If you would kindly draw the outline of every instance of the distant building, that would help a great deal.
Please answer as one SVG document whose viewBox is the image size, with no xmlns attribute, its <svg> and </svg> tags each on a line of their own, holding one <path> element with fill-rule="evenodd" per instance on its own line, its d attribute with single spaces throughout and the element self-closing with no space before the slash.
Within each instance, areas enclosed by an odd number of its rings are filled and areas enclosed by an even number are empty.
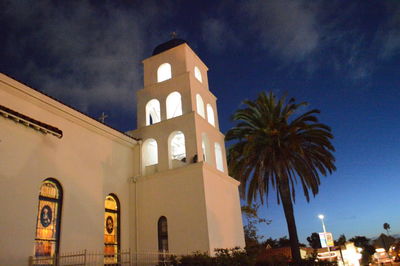
<svg viewBox="0 0 400 266">
<path fill-rule="evenodd" d="M 292 258 L 291 247 L 285 247 L 273 248 L 269 246 L 267 246 L 265 250 L 261 252 L 256 261 L 267 262 L 265 261 L 274 262 L 280 261 L 281 258 L 284 258 L 291 262 Z M 302 259 L 305 259 L 312 256 L 313 250 L 312 248 L 306 247 L 300 247 L 300 254 Z"/>
<path fill-rule="evenodd" d="M 29 256 L 39 257 L 80 250 L 101 251 L 110 255 L 129 249 L 134 252 L 150 252 L 167 251 L 177 253 L 200 251 L 212 253 L 215 248 L 244 247 L 244 238 L 238 191 L 239 182 L 228 175 L 223 134 L 219 131 L 216 98 L 208 88 L 207 67 L 184 40 L 173 39 L 155 48 L 153 55 L 144 60 L 144 88 L 137 92 L 137 129 L 124 134 L 2 74 L 0 79 L 0 189 L 2 197 L 1 216 L 0 265 L 27 265 Z"/>
<path fill-rule="evenodd" d="M 372 241 L 372 245 L 376 248 L 382 248 L 386 250 L 384 251 L 388 251 L 391 245 L 393 245 L 396 241 L 396 239 L 395 238 L 391 236 L 387 236 L 386 234 L 381 234 L 379 237 L 373 240 Z"/>
</svg>

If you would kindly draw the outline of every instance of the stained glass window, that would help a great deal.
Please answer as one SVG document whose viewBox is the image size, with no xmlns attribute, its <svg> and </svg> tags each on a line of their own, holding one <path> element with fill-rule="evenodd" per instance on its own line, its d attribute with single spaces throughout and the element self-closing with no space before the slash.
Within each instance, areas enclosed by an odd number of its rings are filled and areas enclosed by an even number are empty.
<svg viewBox="0 0 400 266">
<path fill-rule="evenodd" d="M 120 238 L 119 214 L 119 203 L 117 197 L 111 194 L 106 197 L 105 202 L 104 228 L 104 245 L 105 263 L 118 263 L 118 257 L 117 257 L 119 250 L 120 246 L 119 236 Z"/>
<path fill-rule="evenodd" d="M 60 184 L 54 179 L 46 179 L 40 187 L 39 198 L 39 202 L 37 220 L 35 243 L 35 247 L 34 249 L 36 257 L 53 256 L 58 253 L 59 244 L 61 212 L 62 198 L 62 189 Z"/>
<path fill-rule="evenodd" d="M 165 216 L 161 216 L 158 221 L 158 242 L 159 250 L 160 252 L 164 252 L 168 251 L 168 232 L 167 219 Z"/>
</svg>

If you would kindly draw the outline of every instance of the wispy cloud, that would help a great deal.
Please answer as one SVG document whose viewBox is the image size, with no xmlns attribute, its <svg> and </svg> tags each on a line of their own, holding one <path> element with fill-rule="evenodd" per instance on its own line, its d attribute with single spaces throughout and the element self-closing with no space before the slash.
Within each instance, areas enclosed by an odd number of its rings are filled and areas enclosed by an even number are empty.
<svg viewBox="0 0 400 266">
<path fill-rule="evenodd" d="M 281 0 L 277 1 L 250 1 L 245 4 L 243 9 L 245 12 L 244 16 L 248 15 L 251 21 L 252 27 L 255 33 L 259 35 L 262 46 L 268 50 L 271 54 L 279 56 L 288 61 L 302 61 L 318 48 L 320 36 L 316 15 L 313 9 L 302 1 Z"/>
<path fill-rule="evenodd" d="M 161 11 L 153 6 L 152 12 L 143 13 L 139 10 L 108 4 L 101 7 L 92 5 L 87 1 L 77 1 L 60 4 L 49 1 L 12 1 L 6 7 L 4 13 L 10 27 L 14 27 L 12 31 L 15 35 L 7 37 L 5 45 L 7 52 L 17 60 L 24 61 L 24 68 L 20 70 L 34 84 L 41 90 L 86 112 L 95 109 L 118 107 L 131 112 L 135 110 L 135 90 L 142 86 L 141 60 L 146 57 L 145 53 L 145 44 L 148 37 L 145 32 L 149 25 L 157 20 L 157 13 Z"/>
<path fill-rule="evenodd" d="M 242 44 L 239 38 L 237 38 L 233 30 L 225 20 L 217 18 L 207 18 L 202 22 L 201 29 L 202 35 L 202 39 L 210 51 L 219 52 L 228 47 L 238 47 Z"/>
<path fill-rule="evenodd" d="M 388 7 L 390 15 L 388 17 L 387 21 L 382 26 L 379 31 L 377 35 L 377 39 L 381 44 L 380 55 L 382 59 L 389 59 L 394 56 L 400 55 L 400 4 L 395 5 L 389 5 Z"/>
<path fill-rule="evenodd" d="M 228 2 L 233 12 L 228 16 L 225 8 L 219 8 L 213 19 L 205 18 L 202 24 L 203 39 L 210 49 L 220 52 L 229 45 L 242 42 L 242 45 L 228 46 L 234 49 L 242 49 L 244 43 L 254 49 L 259 49 L 261 53 L 265 52 L 276 59 L 284 69 L 302 70 L 305 74 L 312 75 L 320 69 L 329 71 L 333 70 L 343 79 L 355 82 L 366 80 L 373 74 L 379 60 L 385 60 L 400 54 L 400 5 L 396 3 L 392 4 L 385 12 L 381 5 L 377 3 L 377 8 L 388 16 L 383 14 L 376 21 L 383 24 L 364 30 L 369 21 L 368 14 L 373 4 L 361 1 L 349 2 L 335 1 L 325 2 L 321 1 L 285 0 L 257 1 L 249 1 L 238 3 Z"/>
</svg>

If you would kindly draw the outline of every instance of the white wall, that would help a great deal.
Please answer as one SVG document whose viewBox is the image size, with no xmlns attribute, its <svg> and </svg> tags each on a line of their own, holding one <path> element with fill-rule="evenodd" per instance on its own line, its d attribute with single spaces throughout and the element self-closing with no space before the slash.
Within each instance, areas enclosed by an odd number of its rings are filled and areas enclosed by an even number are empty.
<svg viewBox="0 0 400 266">
<path fill-rule="evenodd" d="M 229 248 L 240 247 L 244 248 L 245 244 L 244 237 L 238 188 L 239 182 L 226 175 L 207 164 L 204 164 L 203 172 L 204 180 L 204 186 L 206 201 L 209 239 L 210 243 L 210 251 L 212 255 L 215 249 L 216 248 Z"/>
<path fill-rule="evenodd" d="M 168 224 L 168 237 L 169 251 L 174 253 L 185 254 L 189 252 L 200 251 L 204 252 L 209 250 L 209 243 L 207 227 L 206 210 L 201 168 L 201 164 L 192 164 L 185 167 L 175 169 L 149 176 L 144 176 L 139 179 L 137 183 L 138 193 L 138 224 L 140 229 L 137 233 L 139 238 L 139 251 L 158 251 L 157 221 L 162 216 L 166 216 Z"/>
<path fill-rule="evenodd" d="M 134 176 L 135 159 L 133 151 L 136 141 L 89 118 L 1 74 L 0 85 L 0 104 L 30 117 L 63 130 L 63 137 L 60 139 L 49 134 L 46 135 L 24 125 L 0 116 L 0 191 L 3 201 L 1 212 L 0 265 L 20 265 L 27 264 L 29 256 L 33 255 L 39 189 L 42 181 L 50 176 L 57 179 L 63 187 L 63 199 L 61 223 L 60 252 L 74 251 L 87 249 L 101 251 L 103 247 L 104 199 L 107 194 L 112 193 L 117 195 L 121 204 L 121 238 L 122 248 L 129 248 L 129 193 L 128 178 Z"/>
</svg>

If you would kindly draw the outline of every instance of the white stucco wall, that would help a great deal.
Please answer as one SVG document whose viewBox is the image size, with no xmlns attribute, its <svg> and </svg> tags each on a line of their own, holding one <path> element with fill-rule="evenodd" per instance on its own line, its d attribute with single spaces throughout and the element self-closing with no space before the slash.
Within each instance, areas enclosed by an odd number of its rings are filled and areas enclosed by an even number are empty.
<svg viewBox="0 0 400 266">
<path fill-rule="evenodd" d="M 204 184 L 205 197 L 207 212 L 208 229 L 210 245 L 210 252 L 212 255 L 216 248 L 230 248 L 239 247 L 244 248 L 245 244 L 239 197 L 238 188 L 239 182 L 205 163 L 203 168 Z"/>
<path fill-rule="evenodd" d="M 63 200 L 61 221 L 60 252 L 75 251 L 87 249 L 101 251 L 103 247 L 104 200 L 106 195 L 113 193 L 117 195 L 121 204 L 121 245 L 123 249 L 129 247 L 129 191 L 128 178 L 135 175 L 134 140 L 87 117 L 82 114 L 55 101 L 1 74 L 0 79 L 0 104 L 25 115 L 63 130 L 63 137 L 60 139 L 49 134 L 45 135 L 33 129 L 4 117 L 0 115 L 0 191 L 3 201 L 1 212 L 0 265 L 22 265 L 27 264 L 29 256 L 33 255 L 39 189 L 43 180 L 49 177 L 57 179 L 63 187 Z"/>
<path fill-rule="evenodd" d="M 202 176 L 200 164 L 194 164 L 184 167 L 167 171 L 150 176 L 144 176 L 138 180 L 137 184 L 138 188 L 138 223 L 140 230 L 138 231 L 139 241 L 139 251 L 158 251 L 157 221 L 162 216 L 166 216 L 168 223 L 168 237 L 169 251 L 174 253 L 183 254 L 196 251 L 208 251 L 209 247 L 209 242 L 207 228 L 206 210 Z"/>
</svg>

